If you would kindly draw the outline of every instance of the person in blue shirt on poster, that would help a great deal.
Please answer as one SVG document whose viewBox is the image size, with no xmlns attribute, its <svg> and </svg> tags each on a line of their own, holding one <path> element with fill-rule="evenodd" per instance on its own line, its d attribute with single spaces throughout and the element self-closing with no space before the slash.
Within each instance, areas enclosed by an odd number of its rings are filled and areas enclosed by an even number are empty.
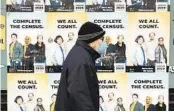
<svg viewBox="0 0 174 112">
<path fill-rule="evenodd" d="M 61 5 L 61 0 L 50 0 L 50 2 L 51 6 L 56 7 L 62 6 Z"/>
</svg>

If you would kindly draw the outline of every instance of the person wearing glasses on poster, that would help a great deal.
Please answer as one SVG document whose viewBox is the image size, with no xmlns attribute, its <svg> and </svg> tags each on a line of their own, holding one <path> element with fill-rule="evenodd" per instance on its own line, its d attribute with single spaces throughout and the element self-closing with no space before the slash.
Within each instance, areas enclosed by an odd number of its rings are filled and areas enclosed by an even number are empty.
<svg viewBox="0 0 174 112">
<path fill-rule="evenodd" d="M 45 111 L 45 109 L 42 103 L 43 102 L 42 98 L 37 98 L 37 104 L 35 108 L 34 107 L 34 111 Z"/>
<path fill-rule="evenodd" d="M 118 99 L 117 97 L 117 105 L 115 109 L 115 111 L 126 111 L 123 104 L 123 98 L 119 97 Z"/>
<path fill-rule="evenodd" d="M 24 103 L 24 100 L 22 96 L 17 96 L 14 101 L 16 105 L 12 107 L 14 108 L 10 111 L 26 111 Z"/>
<path fill-rule="evenodd" d="M 136 38 L 135 42 L 136 42 L 135 46 L 133 50 L 132 58 L 132 62 L 134 66 L 146 66 L 147 62 L 146 51 L 145 50 L 144 43 L 145 41 L 143 36 L 141 35 L 140 35 Z"/>
<path fill-rule="evenodd" d="M 52 57 L 52 62 L 54 66 L 58 66 L 62 65 L 65 59 L 65 52 L 62 46 L 62 45 L 64 41 L 61 35 L 60 35 L 56 36 L 56 38 L 54 40 L 54 49 L 55 47 Z"/>
</svg>

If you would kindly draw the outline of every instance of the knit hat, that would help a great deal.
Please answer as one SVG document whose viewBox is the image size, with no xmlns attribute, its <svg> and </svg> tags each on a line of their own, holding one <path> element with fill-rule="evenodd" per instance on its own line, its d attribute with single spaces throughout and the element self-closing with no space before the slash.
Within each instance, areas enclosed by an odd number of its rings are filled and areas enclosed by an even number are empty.
<svg viewBox="0 0 174 112">
<path fill-rule="evenodd" d="M 78 33 L 78 39 L 76 40 L 86 41 L 84 42 L 90 43 L 104 36 L 105 32 L 100 26 L 91 22 L 87 22 L 83 24 L 80 29 Z"/>
</svg>

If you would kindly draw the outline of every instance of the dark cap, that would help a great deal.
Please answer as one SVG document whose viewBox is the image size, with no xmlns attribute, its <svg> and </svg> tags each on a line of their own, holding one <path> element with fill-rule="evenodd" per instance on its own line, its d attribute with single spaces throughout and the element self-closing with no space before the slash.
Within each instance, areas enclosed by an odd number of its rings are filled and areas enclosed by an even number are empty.
<svg viewBox="0 0 174 112">
<path fill-rule="evenodd" d="M 105 32 L 100 26 L 91 22 L 87 22 L 83 24 L 80 29 L 78 33 L 78 39 L 77 40 L 85 41 L 85 42 L 89 43 L 94 41 L 104 36 Z"/>
</svg>

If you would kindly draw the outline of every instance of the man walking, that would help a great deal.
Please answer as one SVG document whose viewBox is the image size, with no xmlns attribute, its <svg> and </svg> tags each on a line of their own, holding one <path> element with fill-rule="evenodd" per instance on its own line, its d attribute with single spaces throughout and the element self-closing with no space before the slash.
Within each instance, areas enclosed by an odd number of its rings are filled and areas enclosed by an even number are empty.
<svg viewBox="0 0 174 112">
<path fill-rule="evenodd" d="M 99 109 L 99 92 L 98 79 L 96 74 L 95 61 L 99 56 L 98 52 L 97 52 L 104 38 L 103 37 L 105 33 L 105 32 L 99 25 L 91 23 L 92 22 L 85 22 L 87 23 L 83 24 L 79 31 L 77 41 L 75 45 L 71 50 L 68 55 L 63 65 L 63 69 L 59 86 L 57 98 L 56 100 L 55 111 L 90 111 L 88 110 L 94 111 L 98 111 Z"/>
</svg>

